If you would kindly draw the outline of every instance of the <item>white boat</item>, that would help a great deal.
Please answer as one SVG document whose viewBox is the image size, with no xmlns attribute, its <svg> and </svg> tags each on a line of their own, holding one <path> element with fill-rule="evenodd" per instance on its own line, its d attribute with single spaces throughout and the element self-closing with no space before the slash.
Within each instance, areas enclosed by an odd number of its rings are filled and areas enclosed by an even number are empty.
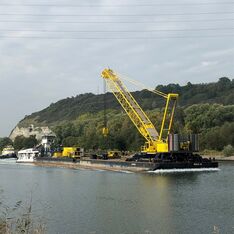
<svg viewBox="0 0 234 234">
<path fill-rule="evenodd" d="M 28 148 L 30 149 L 26 149 L 18 151 L 17 160 L 16 162 L 18 163 L 23 162 L 23 163 L 28 162 L 34 162 L 36 158 L 37 157 L 38 157 L 40 152 L 39 151 L 32 148 Z"/>
</svg>

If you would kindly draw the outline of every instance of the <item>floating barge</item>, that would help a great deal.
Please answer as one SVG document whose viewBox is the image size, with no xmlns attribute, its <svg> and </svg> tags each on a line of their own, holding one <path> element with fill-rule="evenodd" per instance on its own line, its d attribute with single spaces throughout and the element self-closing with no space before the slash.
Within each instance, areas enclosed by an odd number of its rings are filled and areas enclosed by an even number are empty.
<svg viewBox="0 0 234 234">
<path fill-rule="evenodd" d="M 188 162 L 165 162 L 167 161 L 161 162 L 144 162 L 126 161 L 115 159 L 117 160 L 110 160 L 90 159 L 86 159 L 78 160 L 70 158 L 48 158 L 42 157 L 36 159 L 34 163 L 37 165 L 65 167 L 74 168 L 81 168 L 98 169 L 116 171 L 144 172 L 161 170 L 186 169 L 201 169 L 218 168 L 218 163 L 214 160 L 209 160 L 202 162 L 198 163 Z"/>
</svg>

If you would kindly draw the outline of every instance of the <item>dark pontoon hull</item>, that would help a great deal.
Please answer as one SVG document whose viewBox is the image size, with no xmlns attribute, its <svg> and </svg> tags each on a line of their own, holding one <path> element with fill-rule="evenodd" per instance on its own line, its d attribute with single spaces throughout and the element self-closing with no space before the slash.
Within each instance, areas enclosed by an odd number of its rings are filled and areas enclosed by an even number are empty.
<svg viewBox="0 0 234 234">
<path fill-rule="evenodd" d="M 193 152 L 181 151 L 183 152 L 176 152 L 158 153 L 154 154 L 140 153 L 135 154 L 134 156 L 128 159 L 128 161 L 136 161 L 140 162 L 145 161 L 151 161 L 154 166 L 153 170 L 174 169 L 191 169 L 212 168 L 218 168 L 218 162 L 215 161 L 215 159 L 208 158 L 204 158 L 198 154 L 194 154 Z"/>
<path fill-rule="evenodd" d="M 124 161 L 116 159 L 117 160 L 107 160 L 93 159 L 89 159 L 73 160 L 75 159 L 65 157 L 61 158 L 54 158 L 43 157 L 39 158 L 36 158 L 35 162 L 39 163 L 62 164 L 69 164 L 77 165 L 77 167 L 94 168 L 98 169 L 111 170 L 119 170 L 139 172 L 143 172 L 160 170 L 181 169 L 189 169 L 212 168 L 218 168 L 218 162 L 211 160 L 204 162 L 178 162 L 166 161 L 166 160 L 158 162 L 153 162 L 138 160 L 140 161 Z"/>
<path fill-rule="evenodd" d="M 12 159 L 12 158 L 16 159 L 18 157 L 14 154 L 9 154 L 11 155 L 0 155 L 0 159 Z"/>
<path fill-rule="evenodd" d="M 155 167 L 154 166 L 153 170 L 162 170 L 167 169 L 165 170 L 172 169 L 193 169 L 210 168 L 218 168 L 218 162 L 213 161 L 211 162 L 194 163 L 192 162 L 166 162 L 154 163 Z"/>
</svg>

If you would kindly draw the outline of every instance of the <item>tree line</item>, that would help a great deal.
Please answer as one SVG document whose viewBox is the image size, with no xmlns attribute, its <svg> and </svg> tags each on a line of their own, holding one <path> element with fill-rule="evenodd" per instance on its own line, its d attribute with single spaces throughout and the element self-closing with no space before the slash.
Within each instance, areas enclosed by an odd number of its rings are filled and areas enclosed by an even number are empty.
<svg viewBox="0 0 234 234">
<path fill-rule="evenodd" d="M 68 121 L 58 125 L 53 126 L 52 129 L 57 136 L 55 145 L 60 146 L 76 146 L 83 147 L 86 149 L 108 149 L 131 150 L 139 150 L 140 146 L 144 143 L 144 139 L 138 132 L 127 116 L 123 111 L 113 110 L 107 110 L 108 127 L 111 133 L 106 137 L 102 136 L 103 120 L 103 111 L 96 113 L 87 113 L 80 116 L 75 121 Z M 220 104 L 196 104 L 186 108 L 177 108 L 174 125 L 173 129 L 174 133 L 186 134 L 193 133 L 198 133 L 200 137 L 200 150 L 208 149 L 221 151 L 225 146 L 230 145 L 234 146 L 234 105 L 225 106 Z M 13 143 L 8 137 L 0 138 L 0 151 L 7 145 L 13 145 L 16 150 L 19 150 L 23 148 L 30 148 L 38 144 L 38 143 L 34 135 L 28 138 L 18 135 Z M 150 118 L 159 132 L 163 113 L 163 108 L 159 108 L 153 110 L 147 111 L 147 114 Z"/>
<path fill-rule="evenodd" d="M 4 137 L 0 138 L 0 151 L 2 151 L 5 147 L 10 145 L 14 147 L 15 150 L 20 150 L 25 148 L 31 148 L 35 147 L 38 143 L 38 142 L 35 136 L 26 137 L 22 136 L 17 136 L 14 141 L 14 142 L 8 137 Z"/>
<path fill-rule="evenodd" d="M 102 134 L 103 120 L 103 111 L 95 114 L 85 114 L 77 118 L 75 121 L 62 124 L 54 127 L 53 129 L 57 136 L 58 144 L 70 146 L 78 145 L 87 149 L 107 148 L 123 150 L 139 150 L 140 146 L 144 143 L 144 140 L 138 132 L 125 113 L 114 110 L 108 110 L 107 115 L 110 132 L 109 136 L 105 138 Z M 200 137 L 200 149 L 222 150 L 225 146 L 230 145 L 234 146 L 234 105 L 225 106 L 218 104 L 198 104 L 185 108 L 178 108 L 175 118 L 174 129 L 173 128 L 174 133 L 186 134 L 193 133 L 198 133 Z M 160 126 L 163 112 L 163 108 L 149 111 L 146 111 L 158 131 Z"/>
<path fill-rule="evenodd" d="M 31 124 L 38 126 L 46 125 L 50 126 L 54 126 L 66 121 L 74 121 L 77 117 L 87 113 L 97 113 L 103 110 L 104 104 L 104 94 L 96 95 L 91 93 L 87 93 L 64 99 L 52 104 L 46 108 L 40 111 L 25 117 L 18 125 L 20 127 L 27 127 Z M 184 87 L 177 84 L 159 85 L 155 88 L 165 93 L 179 93 L 179 106 L 186 107 L 196 104 L 207 103 L 214 104 L 214 103 L 226 105 L 234 105 L 234 79 L 230 79 L 226 77 L 222 77 L 216 82 L 205 84 L 193 84 L 189 82 Z M 163 108 L 165 104 L 164 99 L 146 90 L 142 90 L 131 93 L 144 110 L 153 110 L 156 108 Z M 107 109 L 122 110 L 112 93 L 106 93 L 105 95 L 106 105 Z"/>
</svg>

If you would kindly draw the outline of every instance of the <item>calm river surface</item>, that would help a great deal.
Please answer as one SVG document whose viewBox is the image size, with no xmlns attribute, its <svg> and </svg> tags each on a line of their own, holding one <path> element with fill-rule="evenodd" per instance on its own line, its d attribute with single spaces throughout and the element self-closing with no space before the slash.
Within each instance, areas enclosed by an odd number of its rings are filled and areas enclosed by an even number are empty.
<svg viewBox="0 0 234 234">
<path fill-rule="evenodd" d="M 221 163 L 220 171 L 161 174 L 142 174 L 88 170 L 71 170 L 71 169 L 38 167 L 30 165 L 10 164 L 4 164 L 0 163 L 0 189 L 4 189 L 4 196 L 8 203 L 13 205 L 16 201 L 21 200 L 25 201 L 29 200 L 31 191 L 33 195 L 33 209 L 46 220 L 48 233 L 95 233 L 100 234 L 137 233 L 177 233 L 181 234 L 196 233 L 234 233 L 234 163 Z"/>
</svg>

